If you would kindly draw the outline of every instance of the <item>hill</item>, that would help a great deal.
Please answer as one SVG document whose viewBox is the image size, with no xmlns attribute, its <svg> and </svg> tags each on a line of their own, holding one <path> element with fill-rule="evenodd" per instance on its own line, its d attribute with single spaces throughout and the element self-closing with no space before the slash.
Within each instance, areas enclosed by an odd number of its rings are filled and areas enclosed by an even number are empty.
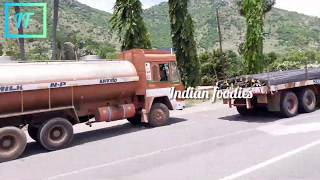
<svg viewBox="0 0 320 180">
<path fill-rule="evenodd" d="M 106 12 L 95 9 L 80 3 L 75 0 L 60 0 L 58 34 L 58 40 L 63 41 L 80 41 L 81 39 L 86 40 L 92 40 L 101 45 L 104 44 L 108 44 L 115 47 L 119 46 L 117 39 L 117 37 L 110 32 L 110 28 L 109 19 L 111 18 L 111 14 Z M 26 39 L 26 51 L 30 53 L 38 53 L 38 51 L 42 51 L 50 57 L 49 53 L 51 44 L 52 16 L 52 3 L 48 3 L 48 39 Z M 40 9 L 35 9 L 36 14 L 31 21 L 29 29 L 25 30 L 25 32 L 39 32 L 42 28 L 41 13 Z M 0 16 L 0 41 L 4 41 L 4 15 L 2 13 Z M 14 50 L 17 50 L 17 41 L 13 39 L 6 39 L 5 41 L 10 42 L 15 45 Z M 10 28 L 12 32 L 16 31 L 11 24 Z M 0 11 L 3 12 L 4 10 L 3 6 L 0 6 Z M 20 0 L 20 2 L 31 2 L 26 0 Z M 46 2 L 46 0 L 39 0 L 36 2 Z"/>
<path fill-rule="evenodd" d="M 320 50 L 320 18 L 312 17 L 275 8 L 266 16 L 265 30 L 266 34 L 265 43 L 265 51 L 268 52 L 272 51 L 284 53 L 293 50 Z M 110 32 L 110 25 L 109 21 L 111 14 L 103 11 L 97 10 L 82 4 L 75 0 L 60 0 L 59 29 L 59 38 L 63 40 L 67 39 L 74 35 L 76 39 L 90 39 L 98 43 L 105 44 L 109 44 L 117 48 L 119 47 L 116 35 Z M 216 20 L 214 9 L 212 4 L 212 0 L 190 0 L 189 10 L 195 22 L 196 32 L 196 40 L 200 51 L 212 48 L 217 46 L 218 38 Z M 238 50 L 238 45 L 245 40 L 245 29 L 246 27 L 244 18 L 239 15 L 235 0 L 227 0 L 228 4 L 220 8 L 221 16 L 224 49 Z M 144 18 L 152 39 L 152 44 L 154 48 L 166 48 L 171 47 L 170 29 L 168 13 L 168 4 L 165 2 L 152 7 L 144 11 Z M 35 48 L 41 47 L 44 51 L 50 50 L 50 41 L 52 22 L 52 5 L 49 3 L 48 12 L 48 25 L 49 39 L 41 40 L 27 40 L 28 51 L 33 52 Z M 3 32 L 4 25 L 4 18 L 0 17 L 0 32 Z M 41 25 L 41 22 L 36 23 L 39 18 L 33 23 Z M 1 12 L 4 7 L 0 7 Z"/>
<path fill-rule="evenodd" d="M 265 51 L 269 52 L 272 51 L 280 52 L 303 49 L 320 49 L 320 18 L 312 17 L 275 8 L 271 12 L 267 14 L 265 24 L 265 30 L 266 34 L 265 41 Z M 200 50 L 211 48 L 214 46 L 218 48 L 218 37 L 216 19 L 214 8 L 211 0 L 204 0 L 200 1 L 196 0 L 190 0 L 189 10 L 195 22 L 196 32 L 196 39 Z M 226 5 L 220 8 L 224 49 L 228 49 L 237 50 L 239 44 L 245 40 L 246 26 L 244 18 L 239 15 L 237 5 L 235 4 L 235 0 L 228 0 Z M 168 11 L 168 3 L 162 3 L 145 11 L 145 20 L 147 23 L 152 39 L 153 46 L 161 48 L 164 47 L 170 47 L 170 34 Z"/>
</svg>

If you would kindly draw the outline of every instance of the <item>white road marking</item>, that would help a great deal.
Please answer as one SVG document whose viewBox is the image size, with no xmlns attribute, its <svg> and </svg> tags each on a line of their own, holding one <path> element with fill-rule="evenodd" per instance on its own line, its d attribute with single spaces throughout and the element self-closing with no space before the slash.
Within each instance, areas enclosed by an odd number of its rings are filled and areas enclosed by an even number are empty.
<svg viewBox="0 0 320 180">
<path fill-rule="evenodd" d="M 171 147 L 155 151 L 148 153 L 122 159 L 103 164 L 89 167 L 72 171 L 60 174 L 46 178 L 44 179 L 49 180 L 56 179 L 64 177 L 81 173 L 101 168 L 105 168 L 105 167 L 114 165 L 129 161 L 135 160 L 148 157 L 162 153 L 171 151 L 188 147 L 205 143 L 215 140 L 221 139 L 246 133 L 257 130 L 255 129 L 257 128 L 251 128 L 253 129 L 242 130 L 244 131 L 239 131 L 220 136 L 217 136 L 197 141 L 189 143 Z"/>
<path fill-rule="evenodd" d="M 284 159 L 302 152 L 307 150 L 318 145 L 320 145 L 320 140 L 319 140 L 311 143 L 298 148 L 285 153 L 281 155 L 268 160 L 255 165 L 246 169 L 240 171 L 236 173 L 230 175 L 219 180 L 233 180 L 242 177 L 260 169 L 266 167 Z"/>
<path fill-rule="evenodd" d="M 71 171 L 46 178 L 44 179 L 48 180 L 57 179 L 77 174 L 97 169 L 103 168 L 114 165 L 120 164 L 126 162 L 135 160 L 148 157 L 162 153 L 167 152 L 178 149 L 180 149 L 196 145 L 201 144 L 215 140 L 217 140 L 237 135 L 242 134 L 253 131 L 255 131 L 260 128 L 258 127 L 259 128 L 254 128 L 246 130 L 240 131 L 220 136 L 218 136 L 189 143 L 177 146 L 175 146 L 155 151 L 148 153 L 122 159 L 99 165 L 89 167 L 72 171 Z M 298 116 L 296 117 L 280 121 L 275 122 L 271 123 L 275 125 L 277 124 L 281 124 L 293 121 L 295 120 L 308 119 L 315 116 Z M 195 111 L 197 112 L 210 111 L 209 110 L 205 110 L 201 109 L 203 110 Z M 194 112 L 189 112 L 185 114 L 190 114 Z M 319 141 L 316 145 L 320 144 L 320 139 Z M 218 109 L 220 108 L 214 108 L 214 110 Z M 181 114 L 176 114 L 179 115 Z"/>
<path fill-rule="evenodd" d="M 262 131 L 271 135 L 277 136 L 294 134 L 307 133 L 318 131 L 320 131 L 320 123 L 305 123 L 303 124 L 289 125 L 285 125 L 279 124 L 263 126 L 258 128 L 258 130 Z"/>
</svg>

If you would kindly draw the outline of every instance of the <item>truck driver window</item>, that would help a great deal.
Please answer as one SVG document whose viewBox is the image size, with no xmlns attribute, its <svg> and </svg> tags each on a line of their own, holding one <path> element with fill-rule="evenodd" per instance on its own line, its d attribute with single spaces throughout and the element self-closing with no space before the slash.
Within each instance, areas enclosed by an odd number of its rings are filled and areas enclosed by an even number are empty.
<svg viewBox="0 0 320 180">
<path fill-rule="evenodd" d="M 172 82 L 180 82 L 180 74 L 178 68 L 177 69 L 177 64 L 174 62 L 175 63 L 171 63 L 172 75 Z"/>
<path fill-rule="evenodd" d="M 153 65 L 152 68 L 152 80 L 155 81 L 159 81 L 159 69 L 158 65 Z"/>
<path fill-rule="evenodd" d="M 159 65 L 160 75 L 160 80 L 161 82 L 168 81 L 169 81 L 169 64 L 161 64 Z"/>
</svg>

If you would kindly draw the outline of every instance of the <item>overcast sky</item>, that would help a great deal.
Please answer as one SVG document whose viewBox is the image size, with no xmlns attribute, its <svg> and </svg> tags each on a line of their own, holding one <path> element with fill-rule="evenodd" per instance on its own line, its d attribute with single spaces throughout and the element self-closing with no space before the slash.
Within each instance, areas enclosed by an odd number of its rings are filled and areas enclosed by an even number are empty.
<svg viewBox="0 0 320 180">
<path fill-rule="evenodd" d="M 305 14 L 320 17 L 320 0 L 276 0 L 276 7 L 287 10 L 294 11 Z M 114 4 L 115 0 L 77 0 L 92 7 L 109 12 L 112 12 L 112 8 Z M 143 4 L 144 8 L 148 8 L 161 2 L 166 1 L 164 0 L 141 0 Z"/>
</svg>

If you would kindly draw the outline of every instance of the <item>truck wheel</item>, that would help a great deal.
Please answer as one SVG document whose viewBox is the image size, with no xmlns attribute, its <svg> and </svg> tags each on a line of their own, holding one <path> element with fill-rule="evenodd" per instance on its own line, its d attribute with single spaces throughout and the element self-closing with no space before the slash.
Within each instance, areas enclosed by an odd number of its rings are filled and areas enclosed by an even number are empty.
<svg viewBox="0 0 320 180">
<path fill-rule="evenodd" d="M 38 135 L 39 127 L 31 126 L 33 125 L 28 125 L 28 133 L 31 138 L 36 141 L 40 140 L 38 139 Z"/>
<path fill-rule="evenodd" d="M 19 157 L 24 151 L 26 147 L 27 143 L 27 139 L 25 134 L 21 129 L 14 127 L 5 127 L 0 129 L 0 162 L 3 162 L 15 159 Z"/>
<path fill-rule="evenodd" d="M 156 103 L 154 104 L 153 104 L 149 114 L 149 125 L 152 127 L 156 127 L 163 126 L 168 124 L 169 116 L 169 111 L 168 107 L 164 104 L 160 103 Z"/>
<path fill-rule="evenodd" d="M 317 104 L 317 99 L 314 91 L 308 88 L 304 88 L 298 93 L 299 105 L 299 111 L 303 113 L 309 113 L 315 111 Z"/>
<path fill-rule="evenodd" d="M 254 114 L 254 109 L 247 109 L 247 107 L 245 106 L 237 106 L 236 108 L 239 114 L 243 116 L 250 116 Z"/>
<path fill-rule="evenodd" d="M 280 105 L 281 109 L 281 113 L 283 117 L 288 118 L 296 116 L 298 114 L 298 110 L 299 104 L 298 99 L 295 93 L 288 91 L 289 92 L 284 92 L 281 97 Z"/>
<path fill-rule="evenodd" d="M 141 119 L 142 115 L 141 117 L 141 114 L 136 114 L 134 117 L 128 118 L 127 119 L 132 125 L 137 126 L 141 125 L 142 124 Z"/>
<path fill-rule="evenodd" d="M 71 123 L 66 119 L 62 118 L 53 118 L 42 125 L 39 130 L 38 134 L 38 138 L 41 145 L 46 149 L 50 151 L 61 149 L 67 147 L 72 140 L 73 138 L 73 127 Z"/>
<path fill-rule="evenodd" d="M 254 109 L 249 109 L 245 106 L 246 102 L 246 99 L 235 99 L 234 105 L 235 104 L 241 104 L 241 106 L 236 106 L 236 108 L 239 114 L 243 116 L 249 116 L 253 115 L 254 111 Z"/>
</svg>

